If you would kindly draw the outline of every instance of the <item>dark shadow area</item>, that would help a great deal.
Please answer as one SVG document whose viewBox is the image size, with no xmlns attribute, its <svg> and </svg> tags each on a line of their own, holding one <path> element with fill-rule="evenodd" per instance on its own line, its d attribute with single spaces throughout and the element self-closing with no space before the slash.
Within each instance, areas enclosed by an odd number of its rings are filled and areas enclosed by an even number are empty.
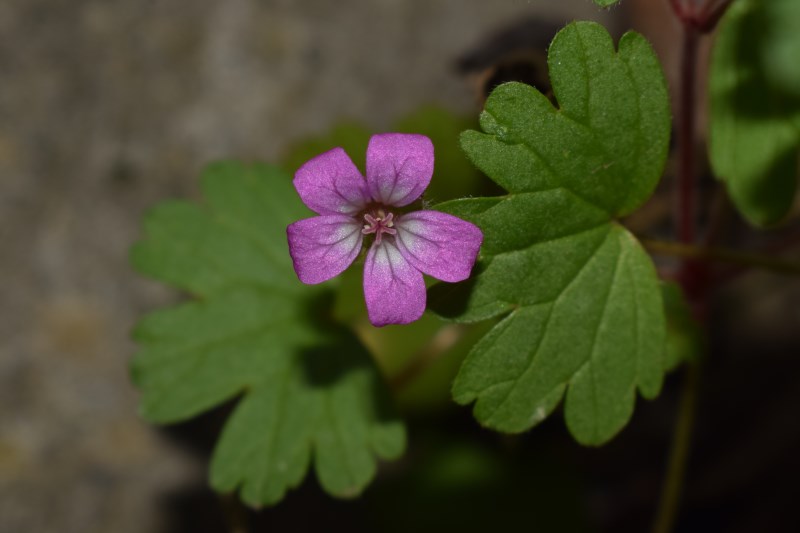
<svg viewBox="0 0 800 533">
<path fill-rule="evenodd" d="M 240 509 L 252 532 L 271 531 L 311 532 L 331 529 L 356 532 L 449 531 L 484 533 L 488 530 L 510 530 L 524 523 L 543 531 L 641 532 L 649 529 L 659 494 L 684 370 L 680 369 L 668 376 L 662 395 L 653 402 L 637 399 L 636 411 L 629 425 L 608 444 L 598 449 L 581 447 L 571 439 L 558 412 L 528 433 L 509 437 L 480 428 L 467 408 L 454 407 L 445 417 L 420 417 L 409 420 L 409 449 L 400 461 L 383 465 L 377 479 L 357 501 L 339 501 L 322 492 L 312 474 L 278 506 L 257 511 Z M 709 362 L 704 370 L 697 425 L 677 532 L 725 531 L 746 533 L 754 531 L 795 532 L 800 523 L 793 509 L 794 481 L 800 474 L 800 427 L 796 422 L 796 406 L 800 404 L 800 389 L 795 385 L 800 366 L 791 345 L 763 339 L 724 335 L 733 324 L 723 319 L 715 323 Z M 164 533 L 225 532 L 225 504 L 203 483 L 169 495 L 163 502 L 171 521 Z M 223 408 L 167 431 L 207 460 Z M 329 373 L 313 364 L 312 379 L 328 379 Z"/>
<path fill-rule="evenodd" d="M 428 291 L 428 298 L 427 307 L 440 316 L 446 318 L 454 318 L 462 315 L 468 306 L 474 289 L 478 281 L 478 276 L 487 269 L 491 260 L 481 260 L 476 263 L 474 267 L 470 278 L 464 281 L 456 283 L 449 283 L 439 282 L 432 286 Z"/>
<path fill-rule="evenodd" d="M 322 331 L 331 332 L 335 330 L 339 327 L 333 316 L 333 310 L 336 298 L 336 293 L 332 290 L 326 289 L 322 290 L 310 291 L 310 296 L 304 296 L 300 303 L 303 309 L 302 314 L 313 326 Z"/>
<path fill-rule="evenodd" d="M 526 18 L 492 33 L 477 46 L 460 56 L 456 62 L 456 69 L 460 74 L 472 78 L 481 101 L 484 101 L 496 86 L 509 81 L 519 81 L 533 86 L 546 95 L 552 94 L 548 75 L 546 51 L 551 40 L 564 23 L 534 18 Z"/>
<path fill-rule="evenodd" d="M 303 350 L 298 354 L 305 381 L 317 389 L 334 388 L 337 383 L 348 378 L 353 373 L 365 373 L 369 382 L 368 398 L 364 405 L 369 407 L 365 416 L 370 417 L 374 423 L 384 423 L 397 420 L 398 414 L 391 399 L 389 389 L 372 357 L 358 338 L 347 328 L 340 326 L 330 328 L 330 343 Z"/>
<path fill-rule="evenodd" d="M 226 421 L 235 408 L 240 399 L 240 394 L 236 397 L 195 417 L 183 422 L 160 427 L 159 431 L 191 452 L 193 456 L 203 459 L 209 458 L 221 431 Z"/>
</svg>

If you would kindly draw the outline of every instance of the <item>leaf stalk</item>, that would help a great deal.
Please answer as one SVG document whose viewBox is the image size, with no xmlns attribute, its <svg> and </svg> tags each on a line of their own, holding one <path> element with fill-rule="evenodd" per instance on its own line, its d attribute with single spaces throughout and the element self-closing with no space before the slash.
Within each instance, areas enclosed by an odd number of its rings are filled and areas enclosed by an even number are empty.
<svg viewBox="0 0 800 533">
<path fill-rule="evenodd" d="M 701 261 L 726 263 L 766 270 L 782 274 L 800 276 L 800 263 L 772 257 L 766 255 L 716 247 L 703 247 L 677 242 L 671 242 L 645 238 L 639 238 L 642 245 L 649 251 L 654 254 L 666 255 Z"/>
<path fill-rule="evenodd" d="M 698 362 L 689 362 L 686 368 L 674 433 L 669 456 L 668 465 L 656 516 L 651 533 L 668 533 L 672 531 L 677 517 L 680 497 L 686 472 L 693 428 L 695 417 L 699 383 L 700 366 Z"/>
</svg>

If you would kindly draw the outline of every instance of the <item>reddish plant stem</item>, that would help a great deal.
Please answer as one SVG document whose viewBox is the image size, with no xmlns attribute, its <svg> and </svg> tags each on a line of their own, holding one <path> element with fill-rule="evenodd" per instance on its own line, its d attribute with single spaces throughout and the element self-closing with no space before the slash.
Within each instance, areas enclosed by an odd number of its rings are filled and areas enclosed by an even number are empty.
<svg viewBox="0 0 800 533">
<path fill-rule="evenodd" d="M 708 0 L 700 5 L 692 0 L 670 0 L 671 5 L 682 26 L 682 34 L 677 142 L 678 171 L 677 226 L 678 239 L 685 247 L 691 247 L 697 240 L 695 204 L 697 188 L 695 172 L 695 157 L 696 79 L 699 37 L 712 31 L 730 4 L 732 0 Z M 689 363 L 683 386 L 680 412 L 676 421 L 676 428 L 670 454 L 669 463 L 653 528 L 653 533 L 668 533 L 673 529 L 679 510 L 680 498 L 686 471 L 699 383 L 700 363 Z M 703 324 L 705 318 L 709 288 L 709 266 L 692 257 L 687 257 L 683 262 L 677 277 L 697 319 Z M 715 231 L 711 230 L 707 236 L 707 245 L 712 241 Z"/>
<path fill-rule="evenodd" d="M 696 4 L 683 2 L 679 0 L 670 0 L 671 5 L 682 26 L 679 102 L 677 125 L 678 188 L 677 201 L 677 239 L 685 245 L 693 245 L 696 239 L 695 216 L 695 137 L 696 75 L 699 32 L 697 25 L 697 15 Z M 698 383 L 698 366 L 692 364 L 684 378 L 681 405 L 677 418 L 665 477 L 652 529 L 653 533 L 670 533 L 677 519 L 689 454 Z M 677 277 L 697 319 L 703 319 L 706 290 L 705 266 L 690 258 L 686 258 L 682 264 Z"/>
<path fill-rule="evenodd" d="M 733 0 L 722 0 L 716 3 L 709 3 L 703 11 L 698 22 L 698 26 L 703 33 L 709 33 L 714 29 L 721 18 L 727 10 Z"/>
<path fill-rule="evenodd" d="M 678 136 L 679 177 L 678 219 L 678 236 L 681 242 L 688 244 L 693 243 L 695 238 L 694 209 L 694 198 L 695 186 L 694 165 L 695 157 L 694 150 L 695 80 L 698 34 L 697 30 L 689 25 L 684 25 L 681 55 L 681 75 L 679 99 Z"/>
<path fill-rule="evenodd" d="M 674 13 L 675 13 L 679 20 L 684 21 L 689 17 L 689 13 L 687 11 L 686 7 L 682 1 L 683 0 L 668 0 L 672 8 Z"/>
<path fill-rule="evenodd" d="M 681 57 L 681 71 L 679 95 L 679 108 L 677 130 L 678 178 L 678 214 L 677 229 L 679 241 L 685 244 L 693 244 L 697 237 L 695 210 L 696 195 L 695 156 L 696 76 L 699 31 L 690 21 L 684 21 L 683 26 Z M 696 311 L 702 314 L 700 303 L 703 299 L 702 294 L 706 285 L 707 277 L 705 267 L 694 260 L 688 258 L 682 266 L 679 278 L 687 296 L 695 305 Z"/>
<path fill-rule="evenodd" d="M 681 23 L 683 32 L 681 56 L 681 69 L 677 131 L 678 183 L 678 211 L 677 230 L 679 241 L 689 248 L 697 239 L 695 211 L 695 196 L 697 188 L 695 173 L 696 69 L 699 37 L 712 31 L 733 0 L 707 0 L 700 2 L 693 0 L 669 0 L 675 14 Z M 653 533 L 668 533 L 672 531 L 678 515 L 682 489 L 686 472 L 700 380 L 700 362 L 690 362 L 687 367 L 668 466 L 657 512 L 653 526 Z M 709 289 L 709 267 L 693 258 L 685 258 L 677 277 L 698 320 L 704 322 Z M 711 242 L 714 233 L 713 229 L 707 236 L 707 245 Z"/>
</svg>

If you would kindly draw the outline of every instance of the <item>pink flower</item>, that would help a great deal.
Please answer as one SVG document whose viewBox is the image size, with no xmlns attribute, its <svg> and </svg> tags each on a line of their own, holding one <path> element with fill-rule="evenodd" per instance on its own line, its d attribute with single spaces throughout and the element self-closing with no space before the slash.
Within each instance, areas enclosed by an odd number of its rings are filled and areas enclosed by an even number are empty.
<svg viewBox="0 0 800 533">
<path fill-rule="evenodd" d="M 308 161 L 296 173 L 293 183 L 303 202 L 319 216 L 298 221 L 286 227 L 290 252 L 298 278 L 305 284 L 321 283 L 343 272 L 358 256 L 364 240 L 371 241 L 364 266 L 363 287 L 369 318 L 373 325 L 406 324 L 419 319 L 426 307 L 426 294 L 423 273 L 448 282 L 461 281 L 469 277 L 483 238 L 482 232 L 474 225 L 452 215 L 430 210 L 404 212 L 400 209 L 419 199 L 432 178 L 434 158 L 432 141 L 423 135 L 391 133 L 372 136 L 367 147 L 366 180 L 342 148 L 335 148 Z"/>
</svg>

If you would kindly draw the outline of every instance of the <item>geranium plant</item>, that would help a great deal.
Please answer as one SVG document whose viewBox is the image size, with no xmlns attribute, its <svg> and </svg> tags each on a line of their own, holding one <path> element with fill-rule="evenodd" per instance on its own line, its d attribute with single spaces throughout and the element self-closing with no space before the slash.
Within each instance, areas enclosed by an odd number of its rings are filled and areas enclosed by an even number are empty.
<svg viewBox="0 0 800 533">
<path fill-rule="evenodd" d="M 187 302 L 144 316 L 133 335 L 141 348 L 133 360 L 133 378 L 142 392 L 142 416 L 157 424 L 183 421 L 229 400 L 237 399 L 210 463 L 211 486 L 254 507 L 274 505 L 303 480 L 312 463 L 321 487 L 335 498 L 358 497 L 375 476 L 378 461 L 402 457 L 408 432 L 391 398 L 407 383 L 424 377 L 435 357 L 456 352 L 457 367 L 438 387 L 451 387 L 453 401 L 472 407 L 476 423 L 501 433 L 527 433 L 562 406 L 567 430 L 580 444 L 600 447 L 619 434 L 633 416 L 638 397 L 656 399 L 667 371 L 686 369 L 685 391 L 655 529 L 668 532 L 675 518 L 702 355 L 707 303 L 719 264 L 797 273 L 800 266 L 759 252 L 717 248 L 698 222 L 709 207 L 697 204 L 696 80 L 698 43 L 720 25 L 710 69 L 710 162 L 745 218 L 755 225 L 775 224 L 789 216 L 796 184 L 800 130 L 798 32 L 780 31 L 783 18 L 799 15 L 793 0 L 671 0 L 684 32 L 679 108 L 672 110 L 660 63 L 643 36 L 629 31 L 615 44 L 603 26 L 575 21 L 558 32 L 547 53 L 552 95 L 515 81 L 497 86 L 486 101 L 478 127 L 459 134 L 463 155 L 443 148 L 457 139 L 443 114 L 411 131 L 373 134 L 368 142 L 364 174 L 341 146 L 324 140 L 312 145 L 285 170 L 273 165 L 211 164 L 201 179 L 205 202 L 172 201 L 156 207 L 145 219 L 145 237 L 133 247 L 132 260 L 139 272 L 189 293 Z M 646 204 L 664 175 L 673 118 L 676 126 L 676 214 L 672 240 L 637 234 L 626 228 L 626 218 Z M 408 355 L 398 369 L 376 352 L 382 342 Z M 672 275 L 658 268 L 650 254 L 678 256 L 680 264 Z M 371 134 L 355 127 L 340 138 L 365 140 Z M 773 20 L 774 34 L 759 28 L 762 20 Z"/>
</svg>

